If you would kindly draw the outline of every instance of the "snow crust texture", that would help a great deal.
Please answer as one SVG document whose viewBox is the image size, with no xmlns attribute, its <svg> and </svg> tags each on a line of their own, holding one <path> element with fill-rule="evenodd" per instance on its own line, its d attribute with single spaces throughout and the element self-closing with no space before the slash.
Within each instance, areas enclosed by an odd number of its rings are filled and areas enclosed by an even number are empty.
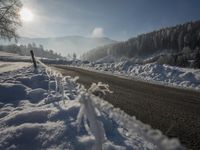
<svg viewBox="0 0 200 150">
<path fill-rule="evenodd" d="M 86 89 L 81 85 L 77 84 L 76 81 L 79 78 L 64 77 L 59 73 L 51 70 L 43 65 L 37 70 L 35 70 L 31 67 L 25 67 L 19 70 L 0 74 L 0 149 L 5 149 L 9 150 L 13 149 L 20 150 L 53 149 L 88 150 L 92 149 L 97 150 L 159 150 L 179 150 L 184 149 L 177 139 L 170 139 L 165 136 L 158 130 L 154 130 L 148 125 L 146 125 L 139 121 L 134 117 L 128 115 L 119 109 L 114 107 L 110 104 L 95 95 L 100 93 L 104 94 L 109 91 L 108 86 L 101 83 L 93 84 L 90 89 Z"/>
</svg>

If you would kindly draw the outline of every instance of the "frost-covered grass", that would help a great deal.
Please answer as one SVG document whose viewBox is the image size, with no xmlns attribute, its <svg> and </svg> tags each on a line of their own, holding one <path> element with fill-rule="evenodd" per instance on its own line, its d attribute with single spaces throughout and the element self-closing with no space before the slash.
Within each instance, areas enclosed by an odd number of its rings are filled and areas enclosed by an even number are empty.
<svg viewBox="0 0 200 150">
<path fill-rule="evenodd" d="M 187 88 L 196 89 L 196 90 L 200 89 L 200 69 L 183 68 L 170 66 L 166 65 L 162 65 L 155 63 L 151 63 L 142 65 L 136 64 L 128 60 L 124 61 L 123 61 L 112 63 L 105 63 L 101 62 L 85 64 L 73 64 L 73 65 L 87 69 L 90 69 L 107 73 L 111 73 L 117 75 L 123 76 L 127 76 L 136 79 L 143 80 L 165 85 L 181 87 L 182 88 Z"/>
<path fill-rule="evenodd" d="M 158 130 L 154 130 L 148 125 L 146 125 L 139 121 L 134 117 L 128 115 L 119 109 L 114 107 L 110 104 L 99 97 L 109 91 L 108 85 L 102 83 L 92 84 L 91 88 L 86 89 L 75 81 L 79 78 L 64 77 L 59 73 L 52 70 L 43 64 L 36 71 L 31 67 L 25 67 L 19 70 L 0 74 L 0 149 L 18 149 L 22 150 L 33 149 L 75 149 L 88 150 L 93 149 L 98 150 L 102 149 L 107 150 L 125 149 L 132 150 L 154 150 L 158 149 L 167 150 L 183 149 L 178 140 L 176 139 L 169 139 Z"/>
</svg>

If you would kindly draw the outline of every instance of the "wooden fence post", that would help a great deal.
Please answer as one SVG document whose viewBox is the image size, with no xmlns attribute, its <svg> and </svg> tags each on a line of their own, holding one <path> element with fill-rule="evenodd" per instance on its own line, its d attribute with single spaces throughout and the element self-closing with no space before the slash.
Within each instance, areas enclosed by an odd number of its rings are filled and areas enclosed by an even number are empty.
<svg viewBox="0 0 200 150">
<path fill-rule="evenodd" d="M 33 64 L 35 69 L 37 69 L 36 59 L 35 61 L 35 59 L 33 50 L 30 50 L 31 55 Z"/>
</svg>

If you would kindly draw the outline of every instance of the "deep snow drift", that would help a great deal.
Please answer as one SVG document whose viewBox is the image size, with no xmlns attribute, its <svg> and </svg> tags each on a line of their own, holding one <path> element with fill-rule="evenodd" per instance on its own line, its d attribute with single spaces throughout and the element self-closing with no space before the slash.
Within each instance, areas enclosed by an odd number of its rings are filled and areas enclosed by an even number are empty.
<svg viewBox="0 0 200 150">
<path fill-rule="evenodd" d="M 1 73 L 0 78 L 0 149 L 18 149 L 22 150 L 49 149 L 63 149 L 88 150 L 92 149 L 117 150 L 115 149 L 124 150 L 154 150 L 159 149 L 168 150 L 183 149 L 177 139 L 169 139 L 163 135 L 160 131 L 151 129 L 150 125 L 146 125 L 139 121 L 134 117 L 129 116 L 122 111 L 114 107 L 110 104 L 92 94 L 93 93 L 98 94 L 98 92 L 104 93 L 109 91 L 108 86 L 101 83 L 92 85 L 90 89 L 87 90 L 76 82 L 77 78 L 64 77 L 60 74 L 43 67 L 36 71 L 31 67 L 25 67 L 16 71 Z"/>
<path fill-rule="evenodd" d="M 107 73 L 111 73 L 117 75 L 127 76 L 135 79 L 144 80 L 160 84 L 163 84 L 171 86 L 176 86 L 184 88 L 189 88 L 196 89 L 196 90 L 200 89 L 200 69 L 195 69 L 185 68 L 175 67 L 167 65 L 162 65 L 155 63 L 150 63 L 142 65 L 136 64 L 133 62 L 129 60 L 122 61 L 110 63 L 106 60 L 102 60 L 95 62 L 86 64 L 80 63 L 76 63 L 72 64 L 72 65 L 88 69 L 90 69 Z"/>
</svg>

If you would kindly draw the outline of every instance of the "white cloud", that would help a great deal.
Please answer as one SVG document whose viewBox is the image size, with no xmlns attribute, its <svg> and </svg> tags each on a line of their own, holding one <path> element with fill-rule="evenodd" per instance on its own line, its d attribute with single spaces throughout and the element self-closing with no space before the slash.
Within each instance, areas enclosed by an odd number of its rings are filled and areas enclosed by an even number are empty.
<svg viewBox="0 0 200 150">
<path fill-rule="evenodd" d="M 104 29 L 101 27 L 95 27 L 92 32 L 91 35 L 91 37 L 103 37 L 104 35 Z"/>
</svg>

